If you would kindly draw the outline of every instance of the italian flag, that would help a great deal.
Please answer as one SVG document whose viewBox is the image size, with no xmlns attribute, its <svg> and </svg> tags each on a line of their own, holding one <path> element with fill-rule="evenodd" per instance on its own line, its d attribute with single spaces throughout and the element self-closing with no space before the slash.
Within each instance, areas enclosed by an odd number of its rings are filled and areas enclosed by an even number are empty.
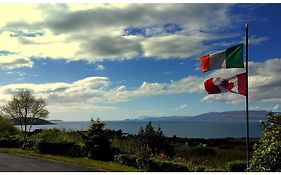
<svg viewBox="0 0 281 175">
<path fill-rule="evenodd" d="M 229 92 L 240 94 L 246 96 L 246 73 L 242 73 L 237 75 L 236 76 L 224 79 L 219 77 L 220 78 L 211 78 L 205 81 L 204 83 L 205 89 L 208 93 L 209 94 L 216 94 L 220 93 Z"/>
<path fill-rule="evenodd" d="M 202 72 L 208 72 L 206 71 L 222 68 L 244 68 L 243 59 L 243 43 L 240 44 L 235 46 L 234 46 L 225 50 L 221 51 L 215 53 L 200 57 L 201 69 Z"/>
</svg>

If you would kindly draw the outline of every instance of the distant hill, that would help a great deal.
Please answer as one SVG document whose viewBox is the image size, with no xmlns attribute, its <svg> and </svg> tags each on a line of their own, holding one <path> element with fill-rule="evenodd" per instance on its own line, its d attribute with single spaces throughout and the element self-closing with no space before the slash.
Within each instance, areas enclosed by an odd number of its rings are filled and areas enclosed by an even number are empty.
<svg viewBox="0 0 281 175">
<path fill-rule="evenodd" d="M 46 120 L 42 119 L 35 119 L 33 125 L 46 125 L 55 124 L 53 123 L 52 123 Z M 12 122 L 16 125 L 20 125 L 20 122 L 16 120 L 13 120 L 12 118 Z M 27 125 L 30 125 L 32 122 L 31 118 L 27 118 Z"/>
<path fill-rule="evenodd" d="M 218 120 L 230 121 L 237 120 L 245 120 L 246 118 L 246 112 L 244 111 L 227 111 L 225 112 L 214 112 L 204 113 L 199 115 L 193 116 L 169 116 L 159 117 L 145 116 L 141 116 L 140 118 L 129 120 L 131 119 L 126 119 L 126 121 L 135 121 L 133 120 L 140 121 L 202 121 L 213 120 L 211 121 Z M 266 111 L 249 111 L 249 120 L 265 120 L 266 118 Z"/>
</svg>

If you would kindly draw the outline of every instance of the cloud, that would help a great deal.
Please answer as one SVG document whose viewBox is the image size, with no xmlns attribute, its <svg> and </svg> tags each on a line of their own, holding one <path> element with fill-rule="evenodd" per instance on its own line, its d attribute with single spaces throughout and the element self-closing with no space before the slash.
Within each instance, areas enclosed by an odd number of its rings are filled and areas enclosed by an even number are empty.
<svg viewBox="0 0 281 175">
<path fill-rule="evenodd" d="M 181 105 L 173 110 L 177 111 L 182 110 L 187 108 L 189 106 L 186 104 L 182 104 L 184 105 Z"/>
<path fill-rule="evenodd" d="M 100 64 L 99 63 L 95 69 L 97 71 L 101 71 L 105 70 L 105 67 L 102 65 Z"/>
<path fill-rule="evenodd" d="M 106 77 L 88 77 L 71 83 L 59 82 L 40 84 L 13 84 L 5 85 L 0 87 L 0 101 L 3 105 L 18 89 L 25 88 L 30 89 L 35 95 L 39 95 L 47 98 L 50 106 L 58 110 L 66 106 L 70 106 L 76 109 L 80 107 L 83 109 L 91 109 L 95 106 L 99 106 L 106 110 L 108 105 L 108 110 L 114 110 L 113 104 L 134 100 L 134 98 L 139 97 L 154 96 L 174 94 L 189 93 L 206 94 L 200 101 L 209 103 L 216 102 L 234 104 L 245 104 L 245 96 L 230 93 L 226 93 L 213 95 L 207 95 L 203 86 L 203 81 L 212 76 L 232 75 L 239 72 L 240 69 L 222 69 L 214 72 L 203 77 L 195 76 L 188 76 L 178 80 L 165 83 L 153 82 L 144 82 L 134 89 L 128 89 L 125 85 L 113 83 Z M 281 79 L 279 75 L 281 74 L 281 68 L 278 66 L 281 65 L 281 59 L 273 59 L 258 63 L 250 62 L 249 65 L 249 100 L 252 105 L 264 103 L 277 103 L 278 105 L 274 106 L 274 109 L 279 108 L 279 103 L 281 103 L 280 86 Z M 188 105 L 183 105 L 177 108 L 178 110 L 186 108 Z"/>
<path fill-rule="evenodd" d="M 129 59 L 133 58 L 139 55 L 142 51 L 141 45 L 137 42 L 133 40 L 127 39 L 125 37 L 115 36 L 106 35 L 102 36 L 95 36 L 88 40 L 82 41 L 80 45 L 81 49 L 82 50 L 76 52 L 76 56 L 83 55 L 83 53 L 89 53 L 87 54 L 89 55 L 85 54 L 86 57 L 93 57 L 97 60 L 112 59 L 121 59 L 119 60 Z"/>
<path fill-rule="evenodd" d="M 211 48 L 205 42 L 224 37 L 217 34 L 226 26 L 231 27 L 233 17 L 229 14 L 229 10 L 232 4 L 92 4 L 88 5 L 82 4 L 41 4 L 39 5 L 28 5 L 24 6 L 16 5 L 11 6 L 7 5 L 1 11 L 2 17 L 11 16 L 10 20 L 4 20 L 0 24 L 1 29 L 0 34 L 0 47 L 8 51 L 16 53 L 21 57 L 28 58 L 35 58 L 64 59 L 68 61 L 83 60 L 90 62 L 97 62 L 107 60 L 125 60 L 149 57 L 159 59 L 192 58 Z M 131 35 L 132 33 L 125 33 L 126 29 L 143 29 L 146 35 Z M 209 18 L 209 14 L 212 14 L 212 19 Z M 227 37 L 234 37 L 231 34 Z"/>
<path fill-rule="evenodd" d="M 26 58 L 22 57 L 17 54 L 10 54 L 8 55 L 0 55 L 0 67 L 3 69 L 12 69 L 22 67 L 31 67 L 33 66 L 33 62 L 28 58 Z"/>
<path fill-rule="evenodd" d="M 269 40 L 270 38 L 266 36 L 256 37 L 258 36 L 253 36 L 249 38 L 249 44 L 256 45 L 257 45 L 264 42 Z"/>
<path fill-rule="evenodd" d="M 140 96 L 159 95 L 175 94 L 184 93 L 194 93 L 203 92 L 203 86 L 202 84 L 203 78 L 195 76 L 188 76 L 188 77 L 181 79 L 177 81 L 174 81 L 170 83 L 153 83 L 143 82 L 143 83 L 140 87 L 135 90 L 131 91 L 131 96 Z"/>
<path fill-rule="evenodd" d="M 38 84 L 24 83 L 26 84 L 12 84 L 1 86 L 0 89 L 1 96 L 0 97 L 0 103 L 3 104 L 7 102 L 11 97 L 11 95 L 15 93 L 20 89 L 27 89 L 31 90 L 34 95 L 38 96 L 42 96 L 47 99 L 51 112 L 61 111 L 61 109 L 65 108 L 65 110 L 88 109 L 93 109 L 93 107 L 101 107 L 105 110 L 113 110 L 116 108 L 111 106 L 113 104 L 128 101 L 140 96 L 162 95 L 180 93 L 187 93 L 198 92 L 203 91 L 198 89 L 200 77 L 198 81 L 196 77 L 186 77 L 186 78 L 168 83 L 149 83 L 145 82 L 137 88 L 132 90 L 129 90 L 123 85 L 112 86 L 112 84 L 107 77 L 86 77 L 86 78 L 70 83 L 61 82 Z M 181 107 L 185 109 L 185 106 Z"/>
<path fill-rule="evenodd" d="M 210 47 L 202 45 L 204 40 L 210 39 L 210 36 L 205 36 L 201 34 L 197 34 L 199 35 L 186 36 L 182 35 L 174 35 L 160 36 L 148 38 L 146 40 L 142 41 L 142 45 L 144 49 L 144 56 L 149 57 L 154 57 L 158 59 L 180 58 L 184 58 L 195 57 L 200 53 L 201 53 L 209 48 Z"/>
</svg>

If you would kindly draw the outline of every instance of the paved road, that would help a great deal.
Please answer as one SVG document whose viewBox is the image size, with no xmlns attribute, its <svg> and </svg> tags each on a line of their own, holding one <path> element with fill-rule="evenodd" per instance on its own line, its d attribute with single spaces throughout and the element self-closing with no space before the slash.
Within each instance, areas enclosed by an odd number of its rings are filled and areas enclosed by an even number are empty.
<svg viewBox="0 0 281 175">
<path fill-rule="evenodd" d="M 72 171 L 77 172 L 77 171 L 81 172 L 90 171 L 99 171 L 96 169 L 94 169 L 71 164 L 54 161 L 40 159 L 38 158 L 22 155 L 6 153 L 0 153 L 0 171 L 3 172 L 55 172 L 67 172 Z"/>
</svg>

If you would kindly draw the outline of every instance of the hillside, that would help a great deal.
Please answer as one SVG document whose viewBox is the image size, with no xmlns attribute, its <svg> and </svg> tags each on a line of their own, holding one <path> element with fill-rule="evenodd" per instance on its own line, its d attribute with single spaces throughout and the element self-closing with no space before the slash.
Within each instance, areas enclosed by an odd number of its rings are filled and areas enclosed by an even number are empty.
<svg viewBox="0 0 281 175">
<path fill-rule="evenodd" d="M 202 121 L 213 120 L 211 121 L 218 120 L 230 121 L 237 120 L 245 120 L 246 118 L 246 112 L 244 111 L 227 111 L 225 112 L 216 112 L 204 113 L 199 115 L 193 116 L 166 116 L 162 117 L 144 116 L 139 117 L 141 118 L 134 119 L 132 120 L 143 121 Z M 249 111 L 249 120 L 265 120 L 266 118 L 266 111 Z M 130 118 L 129 121 L 131 121 Z"/>
<path fill-rule="evenodd" d="M 52 123 L 46 120 L 42 119 L 35 119 L 34 123 L 32 124 L 35 125 L 46 125 L 55 124 L 53 123 Z M 32 122 L 31 118 L 27 118 L 27 125 L 30 125 Z M 16 120 L 12 120 L 12 122 L 16 125 L 20 125 L 20 122 Z"/>
</svg>

